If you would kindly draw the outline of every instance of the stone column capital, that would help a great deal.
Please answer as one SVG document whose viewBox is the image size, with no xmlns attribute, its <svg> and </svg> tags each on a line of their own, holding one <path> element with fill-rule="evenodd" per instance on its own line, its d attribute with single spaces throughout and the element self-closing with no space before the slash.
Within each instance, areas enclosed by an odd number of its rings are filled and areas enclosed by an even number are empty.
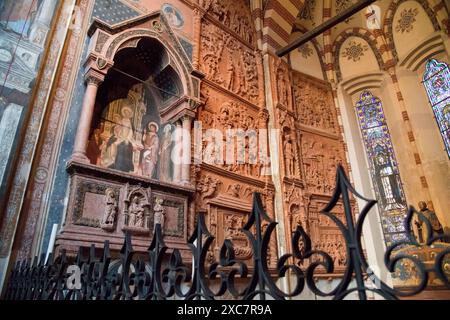
<svg viewBox="0 0 450 320">
<path fill-rule="evenodd" d="M 106 75 L 94 69 L 89 69 L 84 75 L 84 79 L 86 84 L 88 85 L 92 85 L 99 86 L 104 80 Z"/>
</svg>

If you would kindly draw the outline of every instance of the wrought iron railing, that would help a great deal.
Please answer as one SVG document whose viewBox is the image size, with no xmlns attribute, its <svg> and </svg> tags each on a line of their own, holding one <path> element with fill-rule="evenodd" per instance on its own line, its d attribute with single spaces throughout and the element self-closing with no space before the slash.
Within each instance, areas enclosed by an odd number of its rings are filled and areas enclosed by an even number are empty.
<svg viewBox="0 0 450 320">
<path fill-rule="evenodd" d="M 401 296 L 416 295 L 427 288 L 430 273 L 439 279 L 444 287 L 450 288 L 450 249 L 446 245 L 435 256 L 434 263 L 426 265 L 416 256 L 403 253 L 401 249 L 406 247 L 432 246 L 446 240 L 444 235 L 433 236 L 430 222 L 419 212 L 410 207 L 405 223 L 406 230 L 411 230 L 413 215 L 420 216 L 429 230 L 426 242 L 420 245 L 412 233 L 408 235 L 409 240 L 394 244 L 385 252 L 385 264 L 388 272 L 394 272 L 398 263 L 407 260 L 412 263 L 420 279 L 417 286 L 406 291 L 391 287 L 379 279 L 368 265 L 361 243 L 364 220 L 376 201 L 364 198 L 352 187 L 341 166 L 337 168 L 336 187 L 330 203 L 321 211 L 337 225 L 345 240 L 347 261 L 343 276 L 339 278 L 339 284 L 329 292 L 322 291 L 317 285 L 316 275 L 321 272 L 334 273 L 334 262 L 330 255 L 323 251 L 313 249 L 311 240 L 300 224 L 291 236 L 293 252 L 279 257 L 275 270 L 270 270 L 268 263 L 269 243 L 277 225 L 265 212 L 259 194 L 254 193 L 253 208 L 243 231 L 252 245 L 252 260 L 249 264 L 235 258 L 233 243 L 226 239 L 221 247 L 218 261 L 206 267 L 206 257 L 215 238 L 208 231 L 203 214 L 199 214 L 195 230 L 187 242 L 192 254 L 192 262 L 184 263 L 179 249 L 169 249 L 164 242 L 160 225 L 156 225 L 152 241 L 148 250 L 148 258 L 136 257 L 132 247 L 131 236 L 127 233 L 120 254 L 119 268 L 112 268 L 109 242 L 105 240 L 102 257 L 96 256 L 96 249 L 93 244 L 88 255 L 81 247 L 75 262 L 71 265 L 64 249 L 57 258 L 37 259 L 31 264 L 27 262 L 18 262 L 10 275 L 3 298 L 11 300 L 84 300 L 103 299 L 107 300 L 134 299 L 162 300 L 167 299 L 217 299 L 225 296 L 247 300 L 284 299 L 299 296 L 307 287 L 316 295 L 341 299 L 357 294 L 358 299 L 368 299 L 368 292 L 372 292 L 386 299 L 396 299 Z M 355 221 L 350 199 L 350 194 L 367 202 Z M 331 213 L 338 202 L 343 203 L 345 214 L 345 223 Z M 290 292 L 284 292 L 279 286 L 279 280 L 289 275 L 293 288 Z M 77 285 L 76 276 L 72 269 L 79 269 Z"/>
</svg>

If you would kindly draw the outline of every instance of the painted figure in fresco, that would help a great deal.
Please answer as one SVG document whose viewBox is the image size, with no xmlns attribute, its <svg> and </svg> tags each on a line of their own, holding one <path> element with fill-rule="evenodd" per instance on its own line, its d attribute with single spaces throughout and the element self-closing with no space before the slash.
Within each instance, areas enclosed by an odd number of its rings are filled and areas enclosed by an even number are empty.
<svg viewBox="0 0 450 320">
<path fill-rule="evenodd" d="M 124 106 L 121 111 L 122 116 L 118 124 L 115 125 L 113 129 L 113 135 L 109 140 L 106 147 L 107 149 L 107 163 L 109 168 L 127 172 L 134 172 L 134 166 L 133 161 L 134 141 L 133 136 L 134 134 L 131 120 L 133 113 L 131 108 Z"/>
<path fill-rule="evenodd" d="M 101 149 L 103 142 L 103 140 L 101 136 L 101 130 L 99 129 L 95 129 L 90 139 L 89 140 L 86 152 L 88 158 L 92 164 L 98 164 L 99 159 L 101 155 Z"/>
<path fill-rule="evenodd" d="M 141 162 L 142 170 L 142 175 L 152 178 L 155 170 L 158 159 L 159 151 L 159 139 L 158 135 L 159 127 L 155 122 L 150 122 L 147 127 L 148 131 L 146 133 L 143 137 L 143 144 L 144 148 L 142 152 L 142 164 Z"/>
<path fill-rule="evenodd" d="M 172 128 L 170 123 L 163 128 L 163 134 L 160 151 L 159 150 L 160 168 L 160 180 L 168 182 L 172 180 L 171 175 L 171 169 L 170 165 L 171 161 L 171 157 L 172 135 Z"/>
</svg>

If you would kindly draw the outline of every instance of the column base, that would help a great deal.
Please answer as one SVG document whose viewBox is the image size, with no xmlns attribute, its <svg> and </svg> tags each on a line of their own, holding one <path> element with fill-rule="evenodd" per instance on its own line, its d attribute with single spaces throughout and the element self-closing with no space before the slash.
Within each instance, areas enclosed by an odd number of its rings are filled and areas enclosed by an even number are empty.
<svg viewBox="0 0 450 320">
<path fill-rule="evenodd" d="M 89 164 L 91 163 L 90 161 L 85 154 L 81 153 L 73 153 L 71 157 L 71 161 L 75 161 L 76 162 Z"/>
</svg>

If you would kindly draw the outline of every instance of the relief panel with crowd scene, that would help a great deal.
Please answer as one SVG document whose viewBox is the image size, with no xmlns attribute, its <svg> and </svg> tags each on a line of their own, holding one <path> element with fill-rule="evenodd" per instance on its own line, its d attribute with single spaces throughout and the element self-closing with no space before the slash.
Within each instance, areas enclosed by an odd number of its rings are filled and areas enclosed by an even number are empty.
<svg viewBox="0 0 450 320">
<path fill-rule="evenodd" d="M 260 77 L 258 65 L 261 59 L 260 55 L 237 39 L 214 24 L 205 20 L 202 24 L 201 51 L 201 71 L 206 74 L 206 79 L 212 81 L 223 88 L 236 94 L 254 104 L 259 102 L 260 93 L 258 79 Z"/>
<path fill-rule="evenodd" d="M 335 187 L 336 168 L 340 164 L 346 168 L 345 151 L 339 130 L 339 126 L 331 87 L 323 81 L 289 69 L 288 63 L 271 56 L 272 86 L 272 94 L 276 111 L 276 122 L 280 131 L 280 154 L 283 185 L 283 197 L 286 229 L 293 232 L 300 224 L 310 236 L 313 243 L 317 244 L 315 248 L 327 251 L 335 261 L 336 273 L 341 273 L 345 265 L 345 243 L 337 226 L 323 215 L 319 213 L 330 199 Z M 343 214 L 342 210 L 338 208 L 335 213 L 342 219 Z M 287 243 L 287 248 L 292 245 Z"/>
<path fill-rule="evenodd" d="M 172 135 L 174 129 L 171 124 L 161 124 L 158 107 L 155 99 L 147 87 L 142 84 L 136 84 L 129 89 L 116 83 L 107 90 L 105 101 L 98 101 L 98 107 L 102 109 L 101 116 L 97 118 L 96 124 L 92 131 L 87 150 L 87 155 L 91 163 L 99 166 L 149 178 L 158 179 L 165 182 L 172 182 L 172 170 L 171 151 L 173 146 Z"/>
<path fill-rule="evenodd" d="M 256 39 L 249 6 L 246 0 L 198 0 L 200 5 L 208 14 L 211 17 L 236 35 L 248 44 L 254 47 Z"/>
<path fill-rule="evenodd" d="M 203 162 L 226 170 L 241 175 L 259 179 L 270 174 L 270 162 L 267 132 L 265 130 L 267 127 L 268 113 L 252 105 L 232 97 L 226 93 L 222 92 L 207 84 L 202 84 L 202 93 L 205 103 L 198 111 L 198 119 L 201 124 L 203 132 L 202 151 Z M 208 132 L 209 129 L 214 129 L 214 132 Z"/>
<path fill-rule="evenodd" d="M 333 134 L 339 133 L 337 129 L 338 125 L 333 98 L 331 91 L 327 86 L 320 84 L 313 80 L 305 80 L 310 78 L 293 71 L 293 79 L 294 97 L 298 118 L 301 124 L 309 127 L 326 131 Z"/>
</svg>

